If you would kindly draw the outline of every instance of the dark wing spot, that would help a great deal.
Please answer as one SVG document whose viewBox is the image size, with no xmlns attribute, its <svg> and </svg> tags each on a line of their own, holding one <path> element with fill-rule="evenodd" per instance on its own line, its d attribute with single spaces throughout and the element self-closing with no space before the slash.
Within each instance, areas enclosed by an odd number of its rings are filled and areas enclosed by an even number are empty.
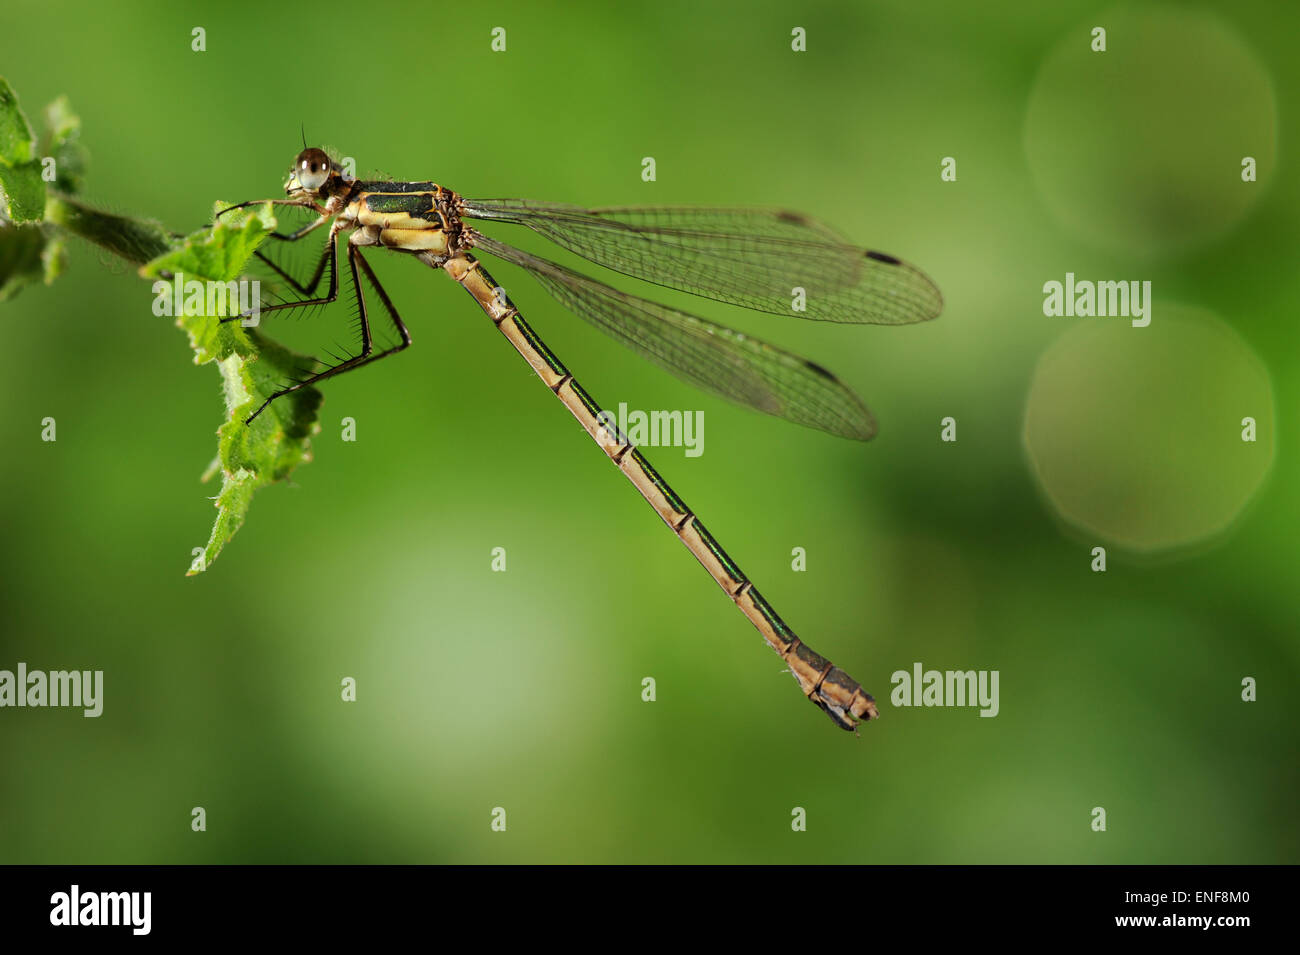
<svg viewBox="0 0 1300 955">
<path fill-rule="evenodd" d="M 834 374 L 824 367 L 805 359 L 804 363 L 808 369 L 829 380 L 839 382 Z"/>
<path fill-rule="evenodd" d="M 895 257 L 884 253 L 873 251 L 865 251 L 865 257 L 887 264 L 894 265 L 902 265 L 902 261 Z"/>
<path fill-rule="evenodd" d="M 809 225 L 809 221 L 806 216 L 799 213 L 784 210 L 780 210 L 776 212 L 777 221 L 803 226 Z"/>
</svg>

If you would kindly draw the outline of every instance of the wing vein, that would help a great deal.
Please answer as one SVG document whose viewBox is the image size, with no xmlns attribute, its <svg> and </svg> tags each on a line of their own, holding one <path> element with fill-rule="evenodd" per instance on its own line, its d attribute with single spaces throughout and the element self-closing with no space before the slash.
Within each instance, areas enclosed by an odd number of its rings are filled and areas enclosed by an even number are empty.
<svg viewBox="0 0 1300 955">
<path fill-rule="evenodd" d="M 475 247 L 527 270 L 561 305 L 636 352 L 693 385 L 748 407 L 835 435 L 866 441 L 875 434 L 875 421 L 857 395 L 825 369 L 794 354 L 730 328 L 655 302 L 625 293 L 552 262 L 484 236 L 476 236 Z"/>
<path fill-rule="evenodd" d="M 521 224 L 568 250 L 599 265 L 654 284 L 769 313 L 841 323 L 902 324 L 928 320 L 938 315 L 943 301 L 934 283 L 919 269 L 892 256 L 870 252 L 850 244 L 825 225 L 800 214 L 779 211 L 713 208 L 619 208 L 597 209 L 513 199 L 464 201 L 465 216 Z M 795 309 L 796 289 L 803 289 L 803 310 Z"/>
</svg>

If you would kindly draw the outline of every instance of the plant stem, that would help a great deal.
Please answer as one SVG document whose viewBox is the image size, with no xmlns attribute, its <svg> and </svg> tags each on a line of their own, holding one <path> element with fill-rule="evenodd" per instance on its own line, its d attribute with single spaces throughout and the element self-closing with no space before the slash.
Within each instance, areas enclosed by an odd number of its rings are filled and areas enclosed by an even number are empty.
<svg viewBox="0 0 1300 955">
<path fill-rule="evenodd" d="M 61 193 L 50 193 L 46 201 L 45 220 L 104 248 L 133 263 L 143 264 L 163 254 L 173 247 L 174 241 L 170 233 L 157 222 L 127 218 L 103 212 Z"/>
</svg>

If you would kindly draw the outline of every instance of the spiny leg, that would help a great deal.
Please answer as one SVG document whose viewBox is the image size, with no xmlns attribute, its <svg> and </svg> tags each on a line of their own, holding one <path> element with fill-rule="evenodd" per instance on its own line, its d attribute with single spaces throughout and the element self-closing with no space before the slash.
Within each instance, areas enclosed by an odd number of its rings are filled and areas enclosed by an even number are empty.
<svg viewBox="0 0 1300 955">
<path fill-rule="evenodd" d="M 403 350 L 411 344 L 411 336 L 391 300 L 357 246 L 348 243 L 348 258 L 358 305 L 358 319 L 362 336 L 362 350 L 360 354 L 310 376 L 272 394 L 244 421 L 248 425 L 274 400 L 320 381 L 360 367 Z M 364 273 L 372 288 L 379 297 L 401 338 L 400 343 L 383 351 L 372 354 L 373 346 L 364 294 L 357 267 Z"/>
<path fill-rule="evenodd" d="M 330 220 L 331 216 L 323 214 L 321 217 L 305 225 L 292 233 L 287 234 L 274 231 L 270 232 L 270 237 L 286 242 L 294 242 L 303 238 Z"/>
<path fill-rule="evenodd" d="M 329 243 L 322 247 L 316 267 L 310 279 L 304 283 L 300 283 L 295 277 L 260 250 L 254 250 L 254 255 L 288 283 L 299 294 L 306 297 L 314 295 L 324 272 L 329 254 Z M 270 234 L 286 242 L 297 241 L 293 236 L 280 237 L 275 233 Z"/>
<path fill-rule="evenodd" d="M 331 216 L 323 209 L 313 203 L 306 203 L 294 200 L 253 200 L 224 208 L 215 217 L 219 218 L 226 213 L 250 206 L 269 202 L 274 205 L 287 205 L 308 208 L 319 213 L 319 217 L 291 233 L 271 232 L 270 237 L 285 242 L 297 242 L 331 220 Z M 306 283 L 300 283 L 294 277 L 258 249 L 253 254 L 266 264 L 285 280 L 300 294 L 306 296 L 313 295 L 322 275 L 328 250 L 324 249 L 311 279 Z"/>
<path fill-rule="evenodd" d="M 325 296 L 320 298 L 310 298 L 292 302 L 284 302 L 259 308 L 259 315 L 280 310 L 331 304 L 338 299 L 337 248 L 336 238 L 341 228 L 337 223 L 330 231 L 318 270 L 324 268 L 324 263 L 328 259 L 330 276 L 329 290 Z M 249 318 L 249 313 L 242 313 L 236 316 L 227 316 L 220 319 L 221 323 Z M 319 274 L 313 282 L 313 289 L 319 280 Z"/>
<path fill-rule="evenodd" d="M 356 261 L 364 272 L 372 288 L 380 298 L 401 339 L 401 343 L 374 356 L 373 361 L 404 349 L 411 344 L 411 336 L 386 291 L 378 280 L 369 264 L 358 248 L 356 252 Z M 364 300 L 361 305 L 364 311 Z"/>
</svg>

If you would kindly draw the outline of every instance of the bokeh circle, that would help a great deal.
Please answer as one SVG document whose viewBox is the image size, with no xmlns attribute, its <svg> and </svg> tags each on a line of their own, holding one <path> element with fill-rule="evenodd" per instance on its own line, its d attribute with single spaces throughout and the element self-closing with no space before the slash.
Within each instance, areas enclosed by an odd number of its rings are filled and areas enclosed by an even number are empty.
<svg viewBox="0 0 1300 955">
<path fill-rule="evenodd" d="M 1269 374 L 1247 343 L 1222 321 L 1205 310 L 1158 304 L 1149 327 L 1135 328 L 1123 319 L 1080 319 L 1049 346 L 1038 361 L 1027 397 L 1023 437 L 1031 468 L 1046 498 L 1065 521 L 1108 544 L 1146 553 L 1182 547 L 1213 537 L 1231 524 L 1263 482 L 1274 457 L 1274 396 Z M 1254 442 L 1243 440 L 1244 418 L 1254 418 Z"/>
<path fill-rule="evenodd" d="M 1189 248 L 1227 231 L 1247 214 L 1275 169 L 1277 111 L 1272 81 L 1255 54 L 1225 22 L 1203 10 L 1159 4 L 1139 4 L 1112 8 L 1071 30 L 1046 58 L 1033 87 L 1026 112 L 1024 138 L 1028 162 L 1040 192 L 1051 211 L 1072 233 L 1105 249 L 1128 254 L 1156 255 Z M 1256 182 L 1242 181 L 1243 158 L 1254 158 Z M 1106 52 L 1092 51 L 1094 28 L 1105 29 Z"/>
</svg>

